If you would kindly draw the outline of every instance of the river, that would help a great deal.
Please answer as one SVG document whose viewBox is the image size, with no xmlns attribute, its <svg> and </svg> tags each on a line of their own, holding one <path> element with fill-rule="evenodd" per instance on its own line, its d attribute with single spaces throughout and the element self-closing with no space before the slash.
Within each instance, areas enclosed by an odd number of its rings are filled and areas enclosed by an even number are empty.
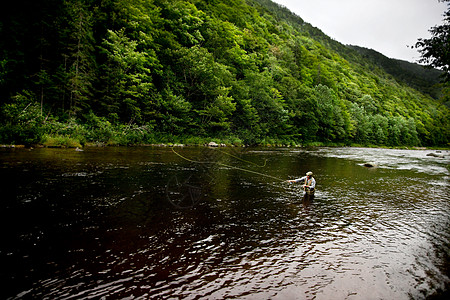
<svg viewBox="0 0 450 300">
<path fill-rule="evenodd" d="M 0 149 L 1 200 L 0 205 L 1 232 L 0 259 L 1 299 L 339 299 L 435 299 L 448 296 L 450 284 L 450 151 L 351 148 L 320 148 L 307 150 L 296 148 L 116 147 L 100 148 L 90 147 L 80 151 L 69 149 Z M 315 196 L 304 195 L 300 185 L 288 184 L 285 180 L 302 176 L 311 170 L 317 182 Z M 376 162 L 377 168 L 366 168 L 365 162 Z"/>
</svg>

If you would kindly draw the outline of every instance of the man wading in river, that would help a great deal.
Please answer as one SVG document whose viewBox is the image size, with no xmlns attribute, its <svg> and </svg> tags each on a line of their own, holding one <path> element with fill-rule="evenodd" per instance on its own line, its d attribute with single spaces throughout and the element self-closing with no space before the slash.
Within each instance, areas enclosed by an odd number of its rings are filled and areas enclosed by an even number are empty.
<svg viewBox="0 0 450 300">
<path fill-rule="evenodd" d="M 306 176 L 293 180 L 288 180 L 289 183 L 296 183 L 300 182 L 304 183 L 303 186 L 304 191 L 308 193 L 314 193 L 315 189 L 316 182 L 314 178 L 312 177 L 313 173 L 310 171 L 306 173 Z"/>
</svg>

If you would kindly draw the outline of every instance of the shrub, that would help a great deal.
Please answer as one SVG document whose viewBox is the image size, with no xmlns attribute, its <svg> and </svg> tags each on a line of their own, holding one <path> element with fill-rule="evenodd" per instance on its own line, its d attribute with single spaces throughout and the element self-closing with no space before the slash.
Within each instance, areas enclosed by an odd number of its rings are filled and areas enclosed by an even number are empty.
<svg viewBox="0 0 450 300">
<path fill-rule="evenodd" d="M 25 90 L 24 92 L 13 97 L 11 103 L 7 103 L 2 106 L 0 113 L 2 122 L 0 130 L 0 142 L 12 144 L 23 144 L 28 145 L 38 143 L 41 139 L 44 132 L 42 124 L 43 124 L 43 120 L 39 104 L 35 101 L 33 95 Z"/>
<path fill-rule="evenodd" d="M 44 146 L 49 147 L 64 147 L 71 148 L 82 147 L 82 146 L 79 140 L 67 136 L 55 135 L 57 136 L 43 135 L 41 142 Z"/>
</svg>

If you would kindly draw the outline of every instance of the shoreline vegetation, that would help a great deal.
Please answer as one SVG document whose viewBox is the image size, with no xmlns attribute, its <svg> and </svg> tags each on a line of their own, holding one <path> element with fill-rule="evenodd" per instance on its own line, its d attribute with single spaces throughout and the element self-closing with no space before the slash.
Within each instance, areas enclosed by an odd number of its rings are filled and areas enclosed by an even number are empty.
<svg viewBox="0 0 450 300">
<path fill-rule="evenodd" d="M 450 146 L 430 146 L 426 147 L 405 145 L 401 146 L 374 145 L 370 144 L 360 145 L 362 144 L 331 143 L 315 142 L 301 143 L 289 142 L 277 140 L 264 141 L 254 144 L 246 144 L 237 138 L 229 138 L 223 139 L 190 137 L 178 140 L 174 142 L 169 141 L 145 143 L 125 144 L 115 143 L 111 141 L 105 142 L 89 142 L 81 144 L 79 140 L 73 139 L 69 137 L 59 136 L 46 136 L 42 142 L 28 145 L 20 144 L 0 144 L 0 148 L 21 149 L 48 148 L 70 149 L 81 150 L 85 148 L 120 147 L 175 147 L 179 148 L 186 147 L 206 147 L 215 148 L 238 147 L 246 148 L 251 147 L 280 148 L 295 148 L 312 149 L 324 147 L 343 147 L 366 148 L 394 149 L 415 150 L 445 150 L 450 151 Z"/>
</svg>

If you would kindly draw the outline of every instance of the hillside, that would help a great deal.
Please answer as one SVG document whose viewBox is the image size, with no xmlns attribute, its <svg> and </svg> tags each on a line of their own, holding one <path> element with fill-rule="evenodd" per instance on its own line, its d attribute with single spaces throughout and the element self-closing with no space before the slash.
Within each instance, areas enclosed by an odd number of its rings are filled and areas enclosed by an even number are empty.
<svg viewBox="0 0 450 300">
<path fill-rule="evenodd" d="M 400 146 L 448 145 L 450 136 L 449 113 L 435 84 L 435 72 L 419 72 L 415 66 L 381 57 L 369 50 L 342 45 L 288 10 L 268 0 L 189 0 L 106 0 L 102 1 L 74 0 L 61 2 L 56 0 L 30 1 L 18 0 L 0 19 L 0 48 L 2 52 L 0 90 L 1 120 L 0 143 L 45 143 L 55 139 L 61 142 L 68 139 L 77 144 L 92 143 L 127 144 L 165 142 L 197 142 L 213 138 L 234 143 L 259 144 L 279 143 L 290 144 L 321 143 Z"/>
<path fill-rule="evenodd" d="M 441 94 L 440 82 L 442 78 L 442 72 L 436 69 L 429 69 L 421 65 L 401 60 L 391 59 L 374 50 L 356 46 L 350 46 L 364 57 L 372 62 L 394 77 L 398 82 L 403 82 L 420 91 L 431 96 L 435 99 L 439 99 L 442 95 Z"/>
<path fill-rule="evenodd" d="M 261 5 L 265 9 L 275 15 L 280 22 L 284 21 L 289 22 L 292 26 L 301 28 L 315 40 L 335 51 L 341 56 L 354 64 L 359 64 L 362 62 L 367 67 L 372 68 L 379 67 L 385 72 L 391 75 L 398 81 L 404 83 L 421 92 L 429 95 L 436 99 L 442 98 L 442 89 L 441 80 L 442 72 L 436 69 L 428 68 L 418 64 L 400 60 L 389 58 L 378 52 L 372 49 L 369 49 L 355 45 L 344 45 L 330 38 L 317 28 L 308 23 L 304 22 L 302 18 L 296 15 L 283 6 L 277 4 L 269 0 L 253 0 Z"/>
</svg>

